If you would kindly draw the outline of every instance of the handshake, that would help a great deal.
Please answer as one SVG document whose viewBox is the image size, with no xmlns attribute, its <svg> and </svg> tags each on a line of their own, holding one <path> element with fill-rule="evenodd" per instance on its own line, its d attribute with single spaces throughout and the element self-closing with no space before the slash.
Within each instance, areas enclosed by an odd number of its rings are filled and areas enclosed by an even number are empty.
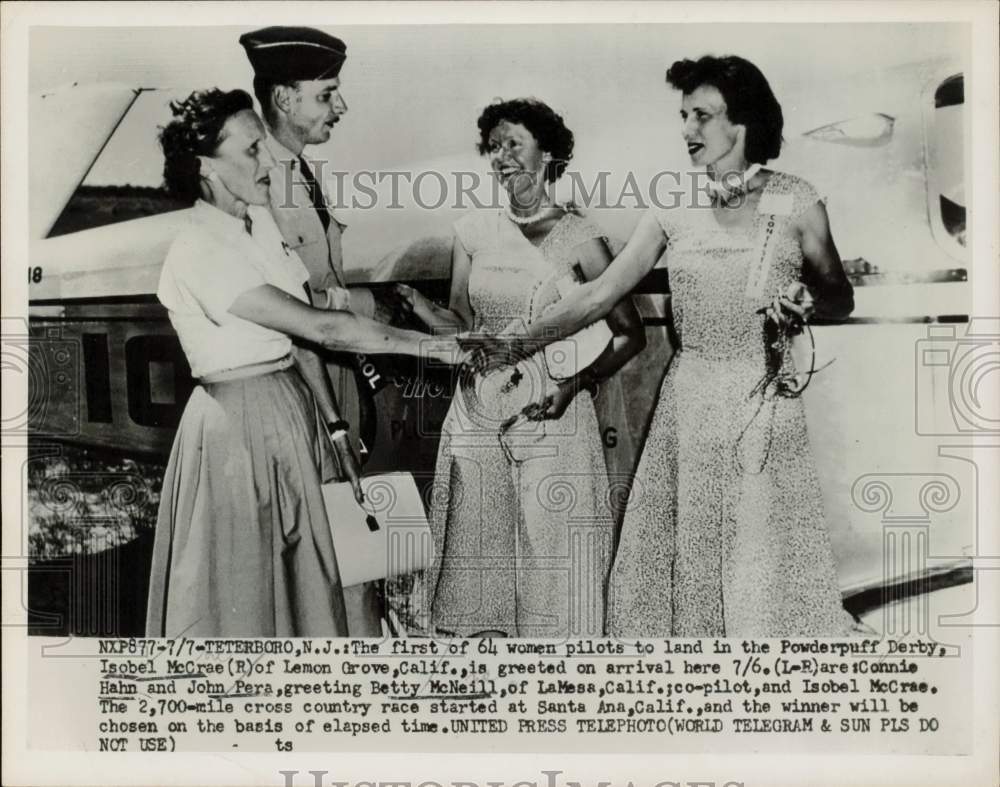
<svg viewBox="0 0 1000 787">
<path fill-rule="evenodd" d="M 516 325 L 513 323 L 500 333 L 494 334 L 479 332 L 465 332 L 457 334 L 455 338 L 462 353 L 462 365 L 475 375 L 484 375 L 510 367 L 516 366 L 541 349 L 541 345 L 528 339 L 522 332 L 515 333 Z"/>
<path fill-rule="evenodd" d="M 455 312 L 438 306 L 417 290 L 405 284 L 395 284 L 376 291 L 377 319 L 397 325 L 413 326 L 418 325 L 431 333 L 424 342 L 425 350 L 420 354 L 451 365 L 460 366 L 474 375 L 483 375 L 520 363 L 542 347 L 543 343 L 530 341 L 524 334 L 524 323 L 520 320 L 512 320 L 500 333 L 492 334 L 468 331 L 468 323 Z"/>
<path fill-rule="evenodd" d="M 461 368 L 463 388 L 472 389 L 482 405 L 507 411 L 514 406 L 513 419 L 539 420 L 560 418 L 581 388 L 596 394 L 597 379 L 587 368 L 607 347 L 613 336 L 604 320 L 564 340 L 553 342 L 558 337 L 536 338 L 527 335 L 524 319 L 513 319 L 497 333 L 468 331 L 470 319 L 456 310 L 441 308 L 410 286 L 396 284 L 392 289 L 395 298 L 404 303 L 408 313 L 436 335 L 422 340 L 427 350 L 420 354 Z M 522 401 L 525 392 L 534 386 L 520 384 L 526 376 L 537 372 L 542 367 L 546 378 L 538 399 L 528 402 Z M 545 354 L 545 362 L 541 367 L 523 363 L 542 350 Z"/>
<path fill-rule="evenodd" d="M 517 365 L 532 355 L 540 346 L 532 348 L 532 343 L 523 336 L 508 334 L 491 334 L 475 332 L 464 332 L 456 334 L 436 336 L 430 334 L 422 343 L 421 356 L 450 365 L 462 367 L 463 372 L 476 376 L 482 376 Z"/>
</svg>

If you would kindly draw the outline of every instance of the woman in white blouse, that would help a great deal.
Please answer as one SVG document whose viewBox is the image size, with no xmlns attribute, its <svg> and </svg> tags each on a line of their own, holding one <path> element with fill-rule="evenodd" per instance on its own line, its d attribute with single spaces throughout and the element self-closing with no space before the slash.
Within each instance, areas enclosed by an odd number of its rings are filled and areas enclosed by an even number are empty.
<svg viewBox="0 0 1000 787">
<path fill-rule="evenodd" d="M 180 423 L 165 475 L 157 525 L 147 615 L 148 636 L 348 636 L 341 583 L 320 486 L 332 477 L 338 460 L 360 494 L 352 457 L 335 455 L 323 421 L 332 432 L 349 426 L 336 420 L 336 411 L 319 358 L 312 351 L 293 345 L 292 337 L 330 350 L 419 355 L 449 362 L 456 357 L 454 341 L 429 340 L 425 334 L 395 329 L 344 311 L 311 309 L 303 285 L 309 275 L 297 255 L 286 247 L 268 209 L 268 172 L 275 164 L 263 143 L 265 131 L 247 92 L 208 90 L 171 105 L 175 118 L 161 133 L 167 190 L 194 203 L 190 225 L 178 235 L 166 258 L 157 295 L 166 308 L 198 384 L 191 396 Z"/>
</svg>

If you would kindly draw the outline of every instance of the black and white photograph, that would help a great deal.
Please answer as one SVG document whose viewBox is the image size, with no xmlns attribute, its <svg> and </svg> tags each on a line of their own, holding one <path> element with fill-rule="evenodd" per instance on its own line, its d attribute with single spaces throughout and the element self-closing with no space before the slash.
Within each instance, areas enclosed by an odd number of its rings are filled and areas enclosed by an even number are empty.
<svg viewBox="0 0 1000 787">
<path fill-rule="evenodd" d="M 94 4 L 93 19 L 45 13 L 27 24 L 5 3 L 5 47 L 17 28 L 18 81 L 4 64 L 4 470 L 5 652 L 13 629 L 30 655 L 21 674 L 28 750 L 226 752 L 459 751 L 878 753 L 980 756 L 997 722 L 969 710 L 997 693 L 981 670 L 994 660 L 998 615 L 994 485 L 1000 417 L 1000 307 L 997 303 L 996 7 L 972 2 L 936 16 L 898 3 L 871 6 L 886 12 L 819 21 L 779 4 L 636 4 L 620 15 L 585 4 L 451 4 L 421 18 L 401 3 L 397 22 L 352 5 L 177 4 L 172 22 L 162 4 Z M 331 672 L 322 704 L 287 700 L 295 672 Z M 313 784 L 306 759 L 242 783 Z M 748 769 L 719 784 L 825 783 Z M 559 777 L 530 767 L 517 781 L 556 787 Z M 79 708 L 57 721 L 42 693 Z M 229 674 L 212 683 L 210 651 Z M 649 783 L 687 784 L 674 770 Z M 989 784 L 983 770 L 961 782 Z"/>
</svg>

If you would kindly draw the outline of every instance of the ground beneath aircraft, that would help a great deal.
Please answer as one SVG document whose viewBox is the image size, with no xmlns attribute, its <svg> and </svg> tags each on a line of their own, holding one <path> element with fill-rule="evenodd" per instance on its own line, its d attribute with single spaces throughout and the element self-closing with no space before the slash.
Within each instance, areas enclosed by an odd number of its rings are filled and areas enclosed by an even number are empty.
<svg viewBox="0 0 1000 787">
<path fill-rule="evenodd" d="M 156 518 L 165 463 L 162 458 L 134 458 L 90 448 L 63 445 L 35 447 L 27 467 L 28 535 L 29 564 L 27 602 L 29 634 L 44 636 L 140 636 L 144 634 L 146 602 Z M 898 584 L 890 588 L 874 587 L 844 597 L 846 609 L 877 632 L 905 636 L 919 615 L 960 615 L 975 608 L 976 591 L 970 566 Z M 388 583 L 386 593 L 394 625 L 407 618 L 406 600 L 412 577 L 401 577 Z"/>
</svg>

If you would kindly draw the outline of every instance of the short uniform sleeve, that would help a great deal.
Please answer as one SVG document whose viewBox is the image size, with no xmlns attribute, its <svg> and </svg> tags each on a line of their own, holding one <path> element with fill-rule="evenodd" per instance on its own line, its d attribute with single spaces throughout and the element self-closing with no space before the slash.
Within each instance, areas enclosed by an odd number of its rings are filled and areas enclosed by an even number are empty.
<svg viewBox="0 0 1000 787">
<path fill-rule="evenodd" d="M 165 261 L 157 296 L 168 309 L 180 312 L 197 304 L 208 317 L 218 324 L 228 321 L 231 316 L 228 312 L 234 301 L 245 292 L 268 283 L 262 272 L 235 250 L 202 233 L 193 233 L 178 240 L 171 248 Z"/>
</svg>

